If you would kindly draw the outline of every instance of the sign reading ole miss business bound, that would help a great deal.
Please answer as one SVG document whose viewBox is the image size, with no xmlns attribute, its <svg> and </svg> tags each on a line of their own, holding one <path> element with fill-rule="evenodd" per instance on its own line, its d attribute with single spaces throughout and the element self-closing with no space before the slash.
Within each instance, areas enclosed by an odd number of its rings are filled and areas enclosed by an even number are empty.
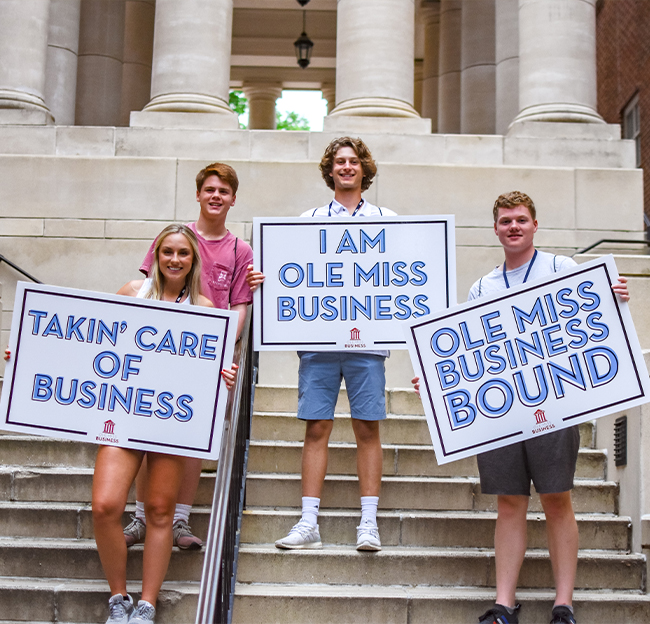
<svg viewBox="0 0 650 624">
<path fill-rule="evenodd" d="M 9 346 L 12 356 L 7 366 L 0 407 L 0 429 L 134 449 L 209 459 L 218 459 L 228 392 L 219 372 L 232 362 L 238 314 L 231 311 L 18 282 Z"/>
<path fill-rule="evenodd" d="M 359 349 L 369 350 L 406 349 L 402 326 L 410 321 L 456 304 L 456 291 L 454 217 L 437 215 L 375 218 L 254 218 L 254 264 L 267 277 L 255 294 L 255 350 L 302 350 L 317 351 Z"/>
<path fill-rule="evenodd" d="M 613 257 L 607 257 L 476 300 L 410 324 L 406 331 L 412 363 L 421 381 L 421 395 L 438 463 L 442 464 L 554 431 L 648 402 L 650 387 L 647 371 L 627 303 L 621 302 L 610 288 L 619 278 Z"/>
</svg>

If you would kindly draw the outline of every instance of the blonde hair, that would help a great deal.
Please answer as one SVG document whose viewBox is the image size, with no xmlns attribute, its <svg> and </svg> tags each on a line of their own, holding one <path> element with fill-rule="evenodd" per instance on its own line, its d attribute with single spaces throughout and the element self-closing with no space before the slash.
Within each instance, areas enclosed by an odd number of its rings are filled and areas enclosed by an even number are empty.
<svg viewBox="0 0 650 624">
<path fill-rule="evenodd" d="M 163 292 L 164 280 L 159 264 L 159 251 L 166 237 L 171 234 L 181 234 L 185 236 L 193 252 L 192 266 L 187 276 L 185 285 L 187 289 L 190 303 L 197 304 L 201 290 L 201 259 L 199 254 L 198 241 L 194 232 L 187 226 L 183 224 L 170 224 L 163 229 L 158 236 L 155 243 L 153 253 L 153 263 L 149 274 L 152 280 L 151 287 L 145 297 L 150 299 L 161 300 Z"/>
</svg>

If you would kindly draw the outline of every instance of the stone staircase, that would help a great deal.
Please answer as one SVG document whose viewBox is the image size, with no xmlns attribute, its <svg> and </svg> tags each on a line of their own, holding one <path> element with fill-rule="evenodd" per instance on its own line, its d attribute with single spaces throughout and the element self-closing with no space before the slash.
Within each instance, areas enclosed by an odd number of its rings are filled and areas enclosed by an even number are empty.
<svg viewBox="0 0 650 624">
<path fill-rule="evenodd" d="M 105 622 L 107 617 L 108 585 L 105 581 L 94 541 L 90 501 L 96 446 L 29 436 L 0 434 L 0 599 L 0 624 L 11 622 L 27 622 L 37 624 L 48 622 L 87 623 Z M 203 559 L 202 553 L 174 550 L 168 574 L 159 598 L 157 623 L 194 624 Z M 207 536 L 211 499 L 214 486 L 214 473 L 204 472 L 197 496 L 197 507 L 191 518 L 192 527 L 199 536 Z M 127 576 L 129 592 L 139 598 L 142 563 L 142 545 L 135 545 L 129 552 Z"/>
<path fill-rule="evenodd" d="M 493 603 L 495 582 L 494 544 L 495 497 L 481 495 L 475 459 L 437 466 L 421 405 L 412 392 L 395 390 L 388 394 L 389 417 L 382 425 L 384 468 L 378 520 L 383 547 L 380 553 L 358 553 L 354 548 L 359 511 L 354 438 L 348 417 L 337 418 L 331 439 L 328 475 L 323 492 L 319 522 L 324 550 L 280 551 L 272 544 L 300 518 L 300 459 L 304 424 L 296 420 L 297 388 L 257 386 L 233 621 L 239 624 L 280 622 L 285 623 L 469 623 Z M 650 621 L 650 597 L 646 593 L 646 557 L 631 553 L 631 519 L 617 515 L 618 484 L 605 480 L 606 454 L 593 448 L 594 424 L 581 425 L 581 448 L 573 499 L 581 537 L 575 599 L 578 621 L 591 624 L 619 622 L 630 624 Z M 522 624 L 548 623 L 553 597 L 553 580 L 545 539 L 545 522 L 537 496 L 533 498 L 529 515 L 529 550 L 520 576 L 518 598 L 524 604 L 520 617 Z M 349 411 L 342 391 L 336 413 Z"/>
</svg>

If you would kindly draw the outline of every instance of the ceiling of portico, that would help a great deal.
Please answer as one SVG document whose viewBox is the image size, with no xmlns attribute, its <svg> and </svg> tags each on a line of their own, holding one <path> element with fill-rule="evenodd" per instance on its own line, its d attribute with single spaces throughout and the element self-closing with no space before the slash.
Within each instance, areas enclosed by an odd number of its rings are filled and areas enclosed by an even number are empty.
<svg viewBox="0 0 650 624">
<path fill-rule="evenodd" d="M 280 83 L 284 89 L 320 89 L 323 85 L 335 85 L 336 63 L 336 0 L 312 0 L 304 7 L 306 20 L 306 32 L 314 44 L 310 66 L 302 70 L 297 64 L 294 47 L 294 43 L 301 33 L 303 26 L 303 9 L 296 0 L 234 0 L 230 82 L 232 88 L 240 88 L 245 83 Z M 418 16 L 420 3 L 416 1 L 416 58 L 422 58 L 422 47 Z M 373 3 L 369 0 L 369 11 Z"/>
<path fill-rule="evenodd" d="M 296 0 L 234 0 L 231 66 L 231 87 L 240 87 L 245 82 L 281 83 L 284 88 L 303 88 L 320 89 L 322 85 L 335 82 L 336 53 L 336 0 L 312 0 L 305 6 L 306 32 L 314 44 L 310 66 L 303 70 L 297 64 L 293 42 L 301 35 L 303 24 L 303 10 Z"/>
</svg>

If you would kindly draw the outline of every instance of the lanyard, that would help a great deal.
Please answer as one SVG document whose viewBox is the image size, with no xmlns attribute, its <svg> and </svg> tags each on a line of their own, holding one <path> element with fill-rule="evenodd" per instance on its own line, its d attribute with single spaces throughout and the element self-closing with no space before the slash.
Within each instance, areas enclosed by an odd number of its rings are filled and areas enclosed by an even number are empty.
<svg viewBox="0 0 650 624">
<path fill-rule="evenodd" d="M 351 216 L 354 217 L 358 212 L 363 205 L 365 200 L 361 199 Z M 331 217 L 331 211 L 333 203 L 333 201 L 331 201 L 329 205 L 328 212 L 328 217 Z"/>
<path fill-rule="evenodd" d="M 185 285 L 182 289 L 175 302 L 178 303 L 182 300 L 184 293 L 185 295 L 186 290 L 186 286 Z"/>
<path fill-rule="evenodd" d="M 524 278 L 523 283 L 525 284 L 528 278 L 533 265 L 536 259 L 538 253 L 536 249 L 534 254 L 530 262 Z M 504 260 L 503 267 L 503 278 L 507 289 L 511 288 L 510 287 L 509 282 L 506 273 L 506 263 Z"/>
</svg>

